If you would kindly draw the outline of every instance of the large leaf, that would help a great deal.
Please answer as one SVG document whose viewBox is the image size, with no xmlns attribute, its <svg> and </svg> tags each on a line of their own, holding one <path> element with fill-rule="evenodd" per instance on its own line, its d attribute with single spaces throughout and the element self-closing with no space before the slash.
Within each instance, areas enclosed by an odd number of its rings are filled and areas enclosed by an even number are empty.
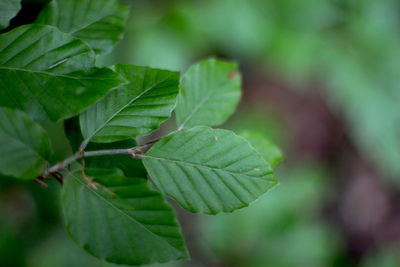
<svg viewBox="0 0 400 267">
<path fill-rule="evenodd" d="M 121 84 L 122 80 L 118 74 L 107 68 L 91 68 L 94 64 L 94 54 L 88 46 L 79 40 L 59 31 L 55 27 L 39 25 L 25 25 L 0 36 L 0 105 L 21 109 L 25 111 L 34 118 L 43 120 L 50 119 L 54 121 L 75 115 L 105 95 L 111 89 Z"/>
<path fill-rule="evenodd" d="M 221 61 L 212 58 L 200 62 L 189 68 L 182 78 L 180 94 L 178 98 L 178 103 L 176 109 L 176 114 L 177 124 L 180 128 L 201 125 L 215 126 L 224 123 L 229 116 L 234 112 L 240 99 L 241 91 L 241 77 L 237 68 L 237 64 L 229 62 Z"/>
<path fill-rule="evenodd" d="M 277 184 L 269 165 L 246 140 L 227 130 L 217 130 L 200 126 L 185 130 L 179 131 L 165 137 L 155 144 L 146 154 L 144 158 L 144 164 L 156 186 L 163 192 L 173 198 L 186 209 L 192 212 L 200 212 L 214 214 L 221 212 L 230 212 L 246 206 L 272 187 Z"/>
<path fill-rule="evenodd" d="M 101 142 L 111 142 L 144 135 L 149 133 L 158 128 L 161 123 L 169 118 L 175 105 L 178 92 L 179 74 L 176 72 L 129 65 L 116 65 L 116 71 L 122 75 L 130 83 L 110 92 L 107 96 L 85 112 L 80 115 L 80 123 L 83 135 L 86 141 Z"/>
<path fill-rule="evenodd" d="M 9 25 L 9 21 L 17 14 L 21 7 L 21 0 L 1 0 L 0 3 L 0 30 L 7 27 Z"/>
<path fill-rule="evenodd" d="M 71 173 L 67 178 L 62 193 L 62 203 L 67 228 L 73 239 L 83 248 L 100 259 L 115 263 L 133 265 L 145 264 L 168 261 L 186 258 L 187 254 L 173 210 L 167 204 L 160 194 L 148 188 L 146 179 L 138 178 L 126 178 L 120 171 L 113 169 L 88 169 L 87 173 L 98 185 L 96 190 L 80 176 L 80 171 Z"/>
<path fill-rule="evenodd" d="M 116 168 L 122 170 L 126 177 L 146 177 L 147 173 L 141 160 L 135 158 L 130 155 L 120 154 L 108 155 L 84 158 L 85 166 L 91 168 Z M 67 137 L 71 145 L 73 151 L 77 152 L 83 140 L 83 138 L 80 132 L 79 121 L 77 117 L 75 117 L 65 121 L 64 125 L 66 137 Z M 85 150 L 88 151 L 110 149 L 125 149 L 134 147 L 138 145 L 134 139 L 125 140 L 109 143 L 89 143 Z"/>
<path fill-rule="evenodd" d="M 252 145 L 269 164 L 273 168 L 284 159 L 282 153 L 278 147 L 271 142 L 269 141 L 268 137 L 256 131 L 241 131 L 243 132 L 238 133 L 252 144 Z"/>
<path fill-rule="evenodd" d="M 112 48 L 114 44 L 122 38 L 125 23 L 128 13 L 127 7 L 119 3 L 118 0 L 52 0 L 39 16 L 37 22 L 39 23 L 53 25 L 65 32 L 69 33 L 83 40 L 87 43 L 97 52 L 103 52 L 108 51 Z"/>
<path fill-rule="evenodd" d="M 25 114 L 23 112 L 6 108 L 0 108 L 0 173 L 24 179 L 34 179 L 45 170 L 45 159 L 49 159 L 51 152 L 50 142 L 44 130 L 39 125 L 34 122 Z"/>
</svg>

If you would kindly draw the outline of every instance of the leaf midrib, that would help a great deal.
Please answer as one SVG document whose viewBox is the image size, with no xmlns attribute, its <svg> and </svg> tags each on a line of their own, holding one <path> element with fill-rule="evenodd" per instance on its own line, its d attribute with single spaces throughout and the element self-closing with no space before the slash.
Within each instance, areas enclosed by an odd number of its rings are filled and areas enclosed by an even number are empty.
<svg viewBox="0 0 400 267">
<path fill-rule="evenodd" d="M 99 78 L 95 78 L 82 76 L 79 77 L 71 76 L 63 74 L 59 74 L 50 72 L 34 70 L 22 69 L 23 68 L 8 67 L 0 66 L 0 70 L 2 69 L 6 70 L 23 71 L 21 72 L 37 73 L 42 74 L 50 76 L 60 77 L 69 79 L 78 80 L 98 80 L 102 81 L 113 80 L 115 79 L 106 78 L 108 79 Z"/>
<path fill-rule="evenodd" d="M 166 161 L 171 162 L 176 164 L 180 164 L 187 165 L 200 168 L 203 168 L 215 171 L 224 172 L 228 173 L 232 175 L 246 176 L 246 177 L 257 180 L 269 181 L 270 180 L 268 179 L 273 177 L 273 172 L 271 171 L 261 177 L 251 176 L 247 174 L 229 171 L 225 169 L 217 168 L 190 162 L 184 161 L 175 160 L 157 157 L 152 156 L 148 155 L 144 155 L 143 158 L 148 158 L 161 161 Z"/>
<path fill-rule="evenodd" d="M 97 127 L 95 131 L 85 139 L 83 143 L 85 144 L 89 141 L 102 129 L 114 118 L 125 109 L 128 107 L 138 99 L 144 95 L 145 94 L 152 90 L 156 87 L 161 83 L 167 80 L 171 77 L 173 73 L 171 73 L 168 75 L 163 79 L 158 82 L 152 86 L 146 89 L 139 94 L 135 97 L 131 99 L 128 103 L 124 105 L 118 110 L 114 113 L 103 123 L 98 127 Z"/>
<path fill-rule="evenodd" d="M 107 204 L 118 212 L 125 216 L 130 220 L 147 231 L 149 233 L 169 246 L 180 253 L 182 252 L 177 248 L 172 245 L 160 236 L 156 234 L 128 214 L 126 213 L 122 210 L 117 207 L 112 203 L 98 193 L 93 189 L 89 187 L 86 183 L 82 182 L 81 179 L 76 176 L 72 173 L 69 174 L 79 183 L 84 186 L 91 192 L 101 200 L 102 200 Z"/>
<path fill-rule="evenodd" d="M 203 98 L 203 100 L 198 103 L 184 120 L 179 126 L 178 129 L 183 129 L 185 125 L 194 115 L 200 108 L 202 106 L 214 95 L 216 94 L 217 90 L 210 90 L 207 95 Z M 219 85 L 218 85 L 214 87 L 219 87 L 223 89 L 228 86 L 230 85 L 229 80 L 228 82 L 224 82 Z"/>
</svg>

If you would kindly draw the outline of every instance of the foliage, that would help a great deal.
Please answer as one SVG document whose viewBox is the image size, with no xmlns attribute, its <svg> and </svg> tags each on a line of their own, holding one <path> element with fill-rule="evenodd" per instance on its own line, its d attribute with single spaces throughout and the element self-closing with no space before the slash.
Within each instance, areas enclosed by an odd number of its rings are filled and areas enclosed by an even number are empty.
<svg viewBox="0 0 400 267">
<path fill-rule="evenodd" d="M 176 104 L 176 97 L 178 93 L 179 73 L 168 71 L 136 66 L 122 65 L 116 65 L 114 69 L 130 82 L 124 86 L 119 87 L 86 111 L 80 117 L 80 123 L 85 142 L 91 141 L 104 143 L 122 140 L 132 137 L 145 135 L 158 128 L 160 124 L 168 118 Z"/>
<path fill-rule="evenodd" d="M 309 87 L 325 88 L 324 94 L 337 114 L 344 117 L 345 126 L 349 131 L 350 137 L 362 154 L 374 163 L 384 177 L 398 184 L 400 180 L 400 146 L 399 131 L 400 111 L 397 105 L 400 95 L 398 79 L 400 67 L 399 49 L 400 45 L 398 10 L 400 9 L 400 2 L 395 0 L 366 1 L 322 0 L 290 0 L 284 1 L 262 0 L 218 0 L 192 1 L 178 0 L 167 6 L 161 1 L 135 1 L 136 7 L 142 10 L 141 14 L 134 17 L 133 25 L 127 33 L 125 47 L 130 48 L 131 60 L 155 66 L 179 68 L 188 64 L 191 60 L 214 51 L 246 62 L 259 63 L 275 76 L 282 77 L 292 83 L 291 87 L 300 90 Z M 316 78 L 321 86 L 314 86 Z M 163 42 L 162 47 L 156 45 Z M 116 54 L 122 60 L 122 55 Z"/>
<path fill-rule="evenodd" d="M 187 256 L 179 227 L 175 219 L 174 213 L 159 193 L 151 190 L 147 187 L 147 181 L 142 178 L 126 178 L 120 170 L 106 169 L 87 169 L 86 174 L 93 177 L 93 181 L 97 183 L 99 188 L 92 188 L 82 177 L 79 171 L 70 173 L 63 188 L 62 201 L 67 230 L 78 244 L 83 247 L 90 253 L 104 260 L 121 264 L 137 265 L 155 262 L 165 262 L 170 260 L 186 258 Z"/>
<path fill-rule="evenodd" d="M 179 128 L 201 125 L 213 126 L 222 124 L 234 111 L 240 99 L 240 88 L 241 78 L 237 71 L 237 67 L 235 63 L 219 62 L 213 59 L 202 62 L 189 68 L 182 80 L 181 85 L 181 93 L 178 99 L 178 103 L 176 111 L 177 119 L 177 123 Z"/>
<path fill-rule="evenodd" d="M 182 130 L 165 137 L 152 147 L 144 159 L 144 164 L 157 187 L 163 192 L 172 197 L 183 207 L 190 211 L 214 214 L 222 212 L 230 212 L 236 209 L 246 206 L 272 187 L 277 184 L 270 167 L 266 162 L 249 144 L 246 140 L 227 130 L 216 130 L 203 126 L 199 126 L 186 130 Z"/>
<path fill-rule="evenodd" d="M 67 231 L 78 245 L 102 261 L 130 265 L 139 265 L 189 258 L 174 211 L 165 199 L 168 195 L 190 212 L 212 213 L 230 212 L 248 205 L 277 184 L 272 168 L 281 157 L 276 147 L 261 139 L 262 153 L 255 151 L 260 140 L 254 141 L 255 148 L 245 139 L 228 130 L 216 129 L 208 127 L 222 124 L 232 115 L 239 101 L 241 77 L 235 63 L 210 58 L 193 65 L 180 80 L 178 72 L 125 64 L 119 64 L 109 67 L 98 67 L 95 62 L 98 55 L 110 50 L 121 37 L 128 8 L 115 0 L 52 0 L 41 12 L 34 24 L 10 26 L 0 36 L 0 174 L 26 180 L 34 180 L 43 186 L 53 178 L 63 185 L 61 192 L 61 206 Z M 53 161 L 52 145 L 57 150 L 57 139 L 62 137 L 48 134 L 47 126 L 52 123 L 65 126 L 66 137 L 70 140 L 72 155 L 58 163 Z M 152 133 L 171 117 L 172 111 L 176 110 L 177 130 L 156 139 L 139 143 L 136 139 Z M 20 5 L 16 4 L 1 11 L 1 27 L 6 27 Z M 8 184 L 11 180 L 7 177 L 1 177 Z"/>
<path fill-rule="evenodd" d="M 95 59 L 95 54 L 84 42 L 60 31 L 55 27 L 33 24 L 19 27 L 0 36 L 0 69 L 2 88 L 0 95 L 0 105 L 12 108 L 18 108 L 28 113 L 31 117 L 41 120 L 51 120 L 55 121 L 73 116 L 97 101 L 113 88 L 117 87 L 123 81 L 117 73 L 107 68 L 100 68 L 94 67 Z"/>
<path fill-rule="evenodd" d="M 37 23 L 51 25 L 55 26 L 64 32 L 66 32 L 86 42 L 97 53 L 103 53 L 111 50 L 113 45 L 122 38 L 126 18 L 128 14 L 128 8 L 115 0 L 52 0 L 41 13 L 37 19 Z"/>
</svg>

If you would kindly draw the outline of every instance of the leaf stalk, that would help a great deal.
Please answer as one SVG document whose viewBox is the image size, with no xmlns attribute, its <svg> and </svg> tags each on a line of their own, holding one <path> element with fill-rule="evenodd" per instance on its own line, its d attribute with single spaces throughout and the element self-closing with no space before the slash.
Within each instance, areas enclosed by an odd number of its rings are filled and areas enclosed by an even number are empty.
<svg viewBox="0 0 400 267">
<path fill-rule="evenodd" d="M 107 150 L 85 151 L 79 151 L 73 155 L 60 162 L 59 162 L 47 169 L 46 173 L 42 176 L 47 176 L 51 173 L 57 172 L 63 170 L 68 166 L 77 160 L 82 158 L 109 155 L 119 155 L 126 154 L 138 159 L 142 158 L 144 154 L 155 142 L 151 142 L 146 144 L 133 147 L 125 149 L 111 149 Z"/>
</svg>

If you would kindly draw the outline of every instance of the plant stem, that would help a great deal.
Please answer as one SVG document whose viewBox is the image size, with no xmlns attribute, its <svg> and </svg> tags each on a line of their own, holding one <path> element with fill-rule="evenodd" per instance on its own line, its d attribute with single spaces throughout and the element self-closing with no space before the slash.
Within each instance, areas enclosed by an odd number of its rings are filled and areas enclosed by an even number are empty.
<svg viewBox="0 0 400 267">
<path fill-rule="evenodd" d="M 155 143 L 153 142 L 133 147 L 132 148 L 122 149 L 99 150 L 95 151 L 79 151 L 73 155 L 58 163 L 50 167 L 45 175 L 46 177 L 50 173 L 59 171 L 63 169 L 75 161 L 81 158 L 99 156 L 108 155 L 112 155 L 125 154 L 130 155 L 135 158 L 142 158 L 144 153 Z"/>
</svg>

